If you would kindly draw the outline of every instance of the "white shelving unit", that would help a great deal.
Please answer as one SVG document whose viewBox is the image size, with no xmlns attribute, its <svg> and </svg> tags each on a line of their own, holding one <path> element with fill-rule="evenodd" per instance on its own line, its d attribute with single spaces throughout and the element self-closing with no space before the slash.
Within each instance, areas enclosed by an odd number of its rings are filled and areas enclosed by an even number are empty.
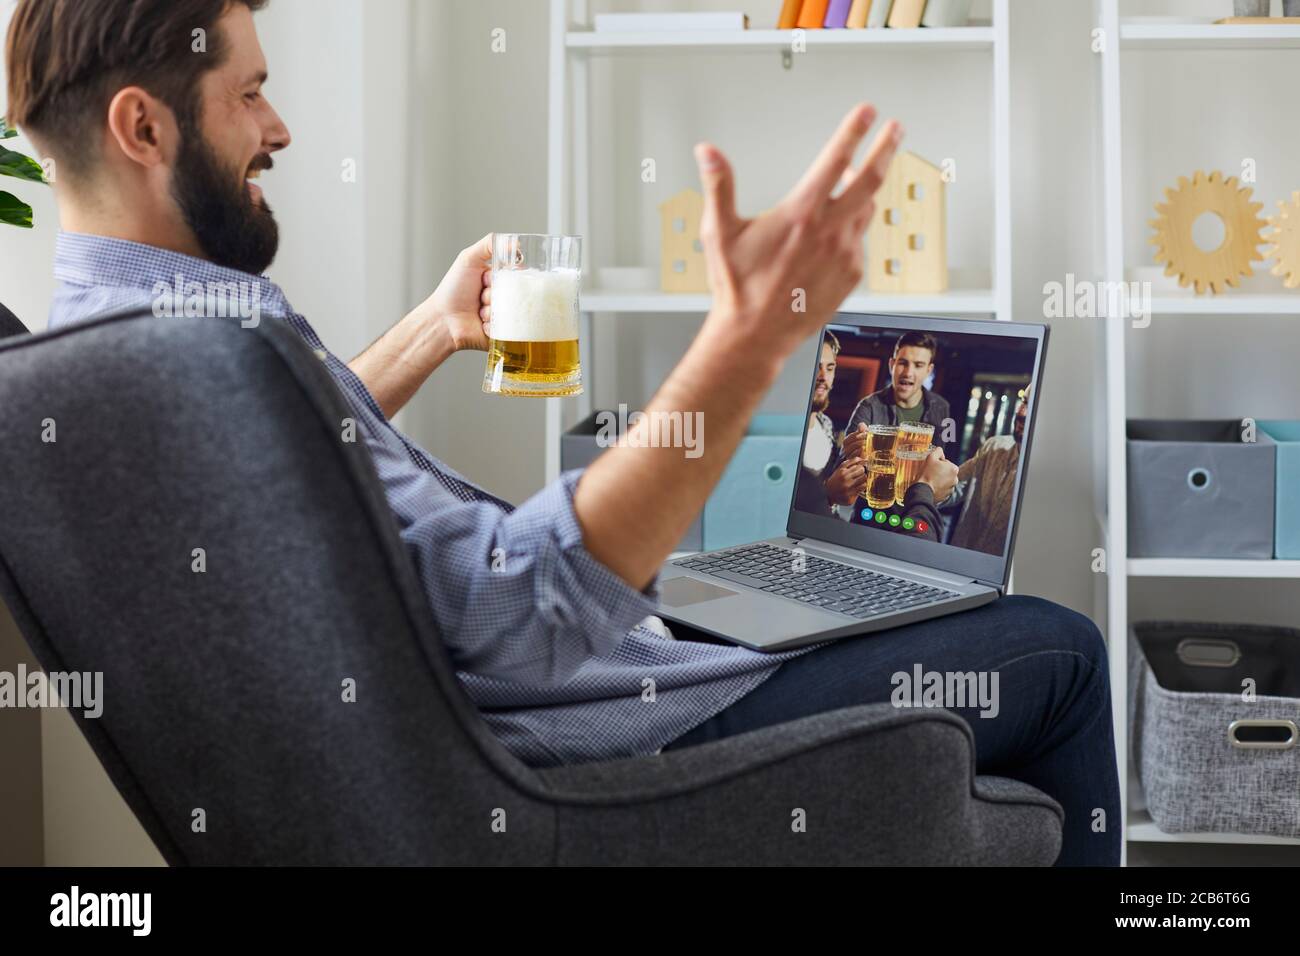
<svg viewBox="0 0 1300 956">
<path fill-rule="evenodd" d="M 1106 622 L 1117 751 L 1122 780 L 1128 780 L 1127 725 L 1127 643 L 1129 627 L 1128 594 L 1130 578 L 1150 577 L 1212 579 L 1257 578 L 1300 578 L 1300 560 L 1129 559 L 1127 552 L 1126 397 L 1126 316 L 1115 315 L 1104 319 L 1104 440 L 1101 446 L 1105 493 L 1098 512 L 1107 554 Z M 1123 164 L 1121 134 L 1122 102 L 1121 67 L 1125 53 L 1141 56 L 1144 50 L 1282 50 L 1300 47 L 1300 27 L 1285 25 L 1221 25 L 1149 19 L 1121 20 L 1118 0 L 1095 0 L 1096 22 L 1107 40 L 1099 58 L 1103 207 L 1103 281 L 1132 281 L 1127 266 L 1150 263 L 1125 263 Z M 1195 321 L 1197 316 L 1231 316 L 1235 318 L 1300 313 L 1300 295 L 1286 294 L 1278 285 L 1278 293 L 1235 293 L 1213 296 L 1170 293 L 1152 295 L 1151 314 Z M 1126 822 L 1125 854 L 1128 842 L 1238 843 L 1300 846 L 1300 840 L 1235 834 L 1168 834 L 1159 830 L 1145 811 L 1130 809 L 1128 789 L 1121 787 L 1122 815 Z"/>
<path fill-rule="evenodd" d="M 887 313 L 920 313 L 1011 320 L 1011 180 L 1010 169 L 1008 0 L 992 0 L 992 24 L 956 28 L 897 30 L 884 29 L 783 31 L 771 30 L 622 33 L 593 32 L 587 0 L 550 0 L 550 66 L 548 118 L 548 232 L 582 235 L 587 256 L 599 237 L 592 237 L 589 197 L 591 144 L 590 102 L 591 60 L 594 56 L 633 56 L 646 53 L 683 55 L 720 54 L 780 56 L 791 52 L 796 33 L 806 41 L 805 57 L 833 52 L 840 57 L 864 56 L 863 72 L 870 76 L 870 55 L 886 49 L 915 53 L 919 56 L 892 60 L 889 69 L 908 69 L 946 51 L 984 51 L 989 54 L 989 73 L 992 86 L 993 262 L 991 288 L 956 288 L 939 295 L 876 295 L 864 290 L 847 298 L 845 310 Z M 703 314 L 711 307 L 709 295 L 672 295 L 653 290 L 630 292 L 591 288 L 589 263 L 585 263 L 581 334 L 590 355 L 594 314 L 678 313 Z M 546 419 L 546 479 L 558 476 L 560 440 L 569 408 L 576 419 L 590 413 L 590 385 L 578 399 L 548 399 Z M 595 369 L 587 362 L 583 372 L 589 381 Z M 790 82 L 802 82 L 796 72 Z"/>
</svg>

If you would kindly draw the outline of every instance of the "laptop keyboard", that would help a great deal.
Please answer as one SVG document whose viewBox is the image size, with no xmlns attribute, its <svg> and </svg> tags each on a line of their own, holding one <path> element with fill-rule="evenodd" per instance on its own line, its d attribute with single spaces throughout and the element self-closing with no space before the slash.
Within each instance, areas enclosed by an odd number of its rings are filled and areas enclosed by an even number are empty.
<svg viewBox="0 0 1300 956">
<path fill-rule="evenodd" d="M 725 580 L 750 586 L 772 594 L 861 619 L 914 607 L 957 596 L 957 592 L 942 588 L 929 586 L 809 555 L 804 556 L 804 571 L 794 571 L 794 552 L 763 543 L 723 551 L 693 555 L 671 562 L 676 566 L 692 569 Z"/>
</svg>

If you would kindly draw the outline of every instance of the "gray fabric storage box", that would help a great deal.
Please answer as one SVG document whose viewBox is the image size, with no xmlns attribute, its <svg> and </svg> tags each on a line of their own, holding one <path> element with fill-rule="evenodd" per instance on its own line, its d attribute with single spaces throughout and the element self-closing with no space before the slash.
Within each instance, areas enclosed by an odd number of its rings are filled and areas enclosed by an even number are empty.
<svg viewBox="0 0 1300 956">
<path fill-rule="evenodd" d="M 1152 819 L 1164 832 L 1228 832 L 1300 837 L 1300 639 L 1300 631 L 1282 627 L 1170 622 L 1135 623 L 1129 642 L 1129 744 Z M 1247 679 L 1254 680 L 1254 700 L 1246 700 Z"/>
<path fill-rule="evenodd" d="M 589 466 L 605 449 L 597 441 L 598 428 L 597 417 L 602 412 L 594 412 L 561 436 L 561 471 Z M 699 551 L 703 549 L 702 513 L 696 517 L 675 549 L 679 551 Z"/>
<path fill-rule="evenodd" d="M 1256 442 L 1243 442 L 1241 420 L 1131 420 L 1127 422 L 1128 518 L 1129 556 L 1134 557 L 1242 558 L 1273 558 L 1276 443 L 1261 430 L 1256 430 Z"/>
</svg>

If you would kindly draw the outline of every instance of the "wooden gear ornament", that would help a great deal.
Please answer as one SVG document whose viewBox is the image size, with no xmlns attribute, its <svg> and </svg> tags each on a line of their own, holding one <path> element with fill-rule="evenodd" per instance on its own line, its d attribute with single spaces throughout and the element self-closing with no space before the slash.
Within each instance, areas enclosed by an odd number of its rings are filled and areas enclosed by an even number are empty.
<svg viewBox="0 0 1300 956">
<path fill-rule="evenodd" d="M 1217 295 L 1228 286 L 1237 287 L 1241 276 L 1253 276 L 1251 262 L 1265 259 L 1256 249 L 1266 242 L 1261 233 L 1268 223 L 1257 215 L 1264 204 L 1250 201 L 1252 188 L 1239 186 L 1235 177 L 1225 177 L 1217 170 L 1207 175 L 1198 170 L 1190 181 L 1185 176 L 1179 178 L 1177 188 L 1165 189 L 1166 202 L 1155 205 L 1160 217 L 1149 221 L 1157 233 L 1148 241 L 1156 246 L 1155 261 L 1166 263 L 1165 276 L 1177 275 L 1180 287 L 1194 286 L 1196 294 L 1202 294 L 1207 287 Z M 1215 213 L 1223 223 L 1225 237 L 1217 249 L 1203 251 L 1192 238 L 1193 223 L 1205 212 Z"/>
<path fill-rule="evenodd" d="M 1266 252 L 1275 262 L 1270 274 L 1282 277 L 1285 288 L 1300 288 L 1300 191 L 1294 191 L 1289 201 L 1278 200 L 1279 212 L 1268 219 L 1271 227 L 1268 238 L 1272 244 Z"/>
</svg>

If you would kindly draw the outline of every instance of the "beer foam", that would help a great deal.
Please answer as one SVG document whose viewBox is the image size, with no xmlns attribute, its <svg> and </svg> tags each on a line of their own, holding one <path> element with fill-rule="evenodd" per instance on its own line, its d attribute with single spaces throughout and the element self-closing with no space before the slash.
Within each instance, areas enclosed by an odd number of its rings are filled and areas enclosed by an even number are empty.
<svg viewBox="0 0 1300 956">
<path fill-rule="evenodd" d="M 492 280 L 491 317 L 491 335 L 494 340 L 516 342 L 540 342 L 576 340 L 578 336 L 577 302 L 579 286 L 579 271 L 575 269 L 559 269 L 548 271 L 533 269 L 506 269 L 493 272 Z"/>
</svg>

